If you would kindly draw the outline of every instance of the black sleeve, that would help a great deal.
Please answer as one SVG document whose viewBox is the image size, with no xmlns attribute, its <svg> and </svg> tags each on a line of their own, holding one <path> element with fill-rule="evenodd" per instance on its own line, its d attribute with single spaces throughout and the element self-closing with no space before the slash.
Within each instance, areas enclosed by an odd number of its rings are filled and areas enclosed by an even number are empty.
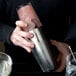
<svg viewBox="0 0 76 76">
<path fill-rule="evenodd" d="M 6 14 L 6 7 L 7 9 L 6 5 L 6 1 L 4 0 L 0 0 L 0 41 L 7 42 L 5 43 L 10 43 L 9 37 L 10 33 L 11 31 L 12 33 L 13 28 L 14 27 L 12 27 L 7 24 L 9 20 L 7 19 Z M 7 23 L 6 24 L 6 22 L 7 22 Z"/>
<path fill-rule="evenodd" d="M 75 21 L 73 21 L 71 25 L 67 35 L 65 39 L 65 42 L 69 44 L 72 48 L 74 50 L 76 50 L 76 18 Z"/>
<path fill-rule="evenodd" d="M 11 44 L 11 43 L 10 39 L 9 39 L 12 32 L 14 28 L 15 27 L 11 27 L 11 26 L 0 22 L 0 41 L 7 42 L 5 43 Z"/>
<path fill-rule="evenodd" d="M 76 0 L 69 0 L 71 1 L 70 8 L 70 16 L 72 17 L 71 22 L 70 28 L 68 32 L 66 39 L 65 37 L 65 42 L 67 42 L 72 48 L 72 50 L 73 48 L 75 52 L 76 50 Z"/>
<path fill-rule="evenodd" d="M 28 4 L 31 0 L 0 0 L 0 13 L 1 15 L 0 15 L 0 41 L 3 41 L 10 44 L 11 43 L 9 38 L 10 38 L 10 35 L 12 31 L 14 30 L 15 27 L 15 21 L 17 21 L 18 19 L 17 13 L 16 10 L 19 6 Z M 5 17 L 6 14 L 6 17 Z M 2 13 L 2 14 L 1 14 Z M 13 26 L 12 26 L 13 25 Z"/>
<path fill-rule="evenodd" d="M 19 18 L 17 17 L 16 8 L 17 8 L 21 5 L 22 5 L 26 4 L 30 2 L 30 0 L 0 0 L 0 41 L 3 41 L 10 44 L 11 43 L 9 37 L 10 39 L 10 35 L 13 30 L 14 30 L 15 26 L 15 21 Z M 12 26 L 12 24 L 13 24 L 13 25 Z"/>
<path fill-rule="evenodd" d="M 6 11 L 8 16 L 11 16 L 9 17 L 13 20 L 11 21 L 16 21 L 18 19 L 17 12 L 17 8 L 21 6 L 21 5 L 25 5 L 29 3 L 31 0 L 7 0 L 9 1 L 6 0 L 7 7 Z"/>
</svg>

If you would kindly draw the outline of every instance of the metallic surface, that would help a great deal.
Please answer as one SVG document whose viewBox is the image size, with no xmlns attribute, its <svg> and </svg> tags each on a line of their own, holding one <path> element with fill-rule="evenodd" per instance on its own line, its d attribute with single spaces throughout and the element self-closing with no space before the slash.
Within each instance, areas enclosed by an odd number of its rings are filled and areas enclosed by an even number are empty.
<svg viewBox="0 0 76 76">
<path fill-rule="evenodd" d="M 43 72 L 49 72 L 55 69 L 55 63 L 54 58 L 52 54 L 52 51 L 47 42 L 40 28 L 34 28 L 36 29 L 29 31 L 31 32 L 35 35 L 34 36 L 31 40 L 35 45 L 35 47 L 32 51 L 33 54 L 41 68 Z"/>
</svg>

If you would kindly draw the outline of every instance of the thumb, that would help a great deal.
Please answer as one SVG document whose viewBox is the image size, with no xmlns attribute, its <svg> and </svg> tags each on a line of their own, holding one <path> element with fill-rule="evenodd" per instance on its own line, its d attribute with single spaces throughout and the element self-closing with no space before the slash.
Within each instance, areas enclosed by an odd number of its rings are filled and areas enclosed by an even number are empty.
<svg viewBox="0 0 76 76">
<path fill-rule="evenodd" d="M 55 40 L 50 40 L 52 45 L 57 46 L 58 46 L 59 42 Z"/>
<path fill-rule="evenodd" d="M 15 22 L 16 26 L 21 27 L 27 27 L 27 24 L 22 21 L 17 21 Z"/>
<path fill-rule="evenodd" d="M 22 21 L 16 21 L 15 23 L 17 27 L 18 27 L 25 31 L 27 30 L 28 32 L 27 26 L 28 28 L 28 25 Z"/>
</svg>

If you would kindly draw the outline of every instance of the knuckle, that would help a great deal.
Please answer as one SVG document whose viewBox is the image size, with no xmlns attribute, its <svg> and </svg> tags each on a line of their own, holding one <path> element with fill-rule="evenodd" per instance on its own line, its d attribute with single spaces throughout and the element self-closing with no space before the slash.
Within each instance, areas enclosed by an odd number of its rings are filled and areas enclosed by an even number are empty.
<svg viewBox="0 0 76 76">
<path fill-rule="evenodd" d="M 15 37 L 14 35 L 13 39 L 14 40 L 12 40 L 15 45 L 19 45 L 19 40 L 16 35 Z"/>
</svg>

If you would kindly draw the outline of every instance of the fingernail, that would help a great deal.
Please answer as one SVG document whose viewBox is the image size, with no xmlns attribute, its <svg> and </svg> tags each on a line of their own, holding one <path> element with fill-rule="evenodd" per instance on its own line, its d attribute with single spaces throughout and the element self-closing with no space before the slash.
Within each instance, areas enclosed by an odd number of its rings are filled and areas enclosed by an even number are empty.
<svg viewBox="0 0 76 76">
<path fill-rule="evenodd" d="M 35 35 L 31 34 L 30 33 L 30 37 L 33 37 Z"/>
<path fill-rule="evenodd" d="M 15 24 L 18 25 L 18 21 L 16 21 Z"/>
</svg>

